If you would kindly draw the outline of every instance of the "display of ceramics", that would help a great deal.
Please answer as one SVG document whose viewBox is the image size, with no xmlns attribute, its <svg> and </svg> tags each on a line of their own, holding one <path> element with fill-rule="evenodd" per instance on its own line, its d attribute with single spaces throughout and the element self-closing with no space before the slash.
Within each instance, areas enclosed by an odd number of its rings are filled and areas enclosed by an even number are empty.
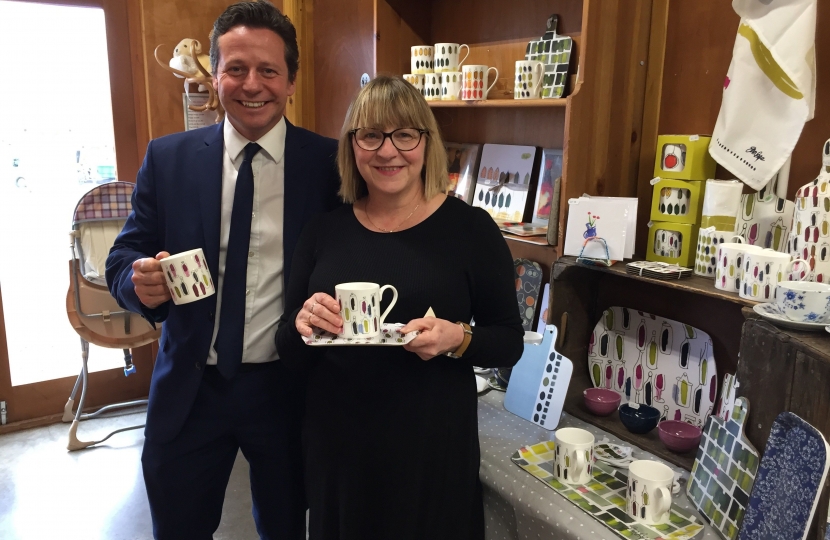
<svg viewBox="0 0 830 540">
<path fill-rule="evenodd" d="M 807 280 L 825 283 L 830 282 L 830 139 L 823 145 L 823 165 L 817 178 L 797 190 L 795 197 L 795 210 L 792 229 L 788 236 L 786 252 L 794 256 L 809 261 L 811 270 Z M 799 272 L 799 276 L 807 272 Z"/>
<path fill-rule="evenodd" d="M 554 349 L 558 332 L 556 326 L 547 324 L 542 343 L 537 345 L 525 343 L 523 356 L 513 368 L 504 402 L 505 409 L 518 416 L 549 430 L 557 429 L 574 365 Z"/>
<path fill-rule="evenodd" d="M 822 331 L 828 324 L 827 322 L 817 323 L 794 321 L 786 317 L 779 307 L 776 303 L 760 303 L 753 306 L 753 310 L 764 319 L 782 327 L 806 331 Z"/>
<path fill-rule="evenodd" d="M 733 540 L 737 537 L 760 462 L 759 454 L 743 433 L 749 410 L 749 402 L 745 397 L 736 398 L 730 419 L 725 421 L 715 415 L 710 416 L 703 433 L 686 489 L 689 499 L 707 521 L 727 540 Z"/>
<path fill-rule="evenodd" d="M 803 540 L 807 537 L 828 470 L 828 455 L 830 448 L 821 433 L 815 428 L 791 412 L 782 412 L 774 421 L 750 496 L 738 540 Z"/>
<path fill-rule="evenodd" d="M 709 415 L 713 412 L 717 390 L 717 373 L 712 341 L 708 334 L 691 326 L 643 312 L 612 306 L 604 312 L 592 332 L 588 346 L 588 363 L 593 386 L 616 390 L 627 401 L 648 405 L 661 411 L 661 419 L 681 420 L 702 428 Z"/>
<path fill-rule="evenodd" d="M 777 176 L 757 193 L 743 194 L 741 198 L 740 211 L 737 218 L 735 229 L 735 233 L 743 237 L 744 241 L 749 244 L 784 252 L 787 246 L 788 235 L 792 223 L 795 207 L 794 203 L 776 195 L 777 185 Z"/>
<path fill-rule="evenodd" d="M 514 259 L 514 269 L 518 307 L 524 330 L 533 330 L 532 325 L 539 298 L 543 274 L 541 267 L 538 263 L 525 259 Z"/>
<path fill-rule="evenodd" d="M 638 276 L 664 280 L 685 278 L 692 275 L 692 269 L 669 263 L 654 261 L 635 261 L 626 264 L 626 273 Z"/>
<path fill-rule="evenodd" d="M 703 532 L 704 526 L 693 513 L 684 509 L 673 503 L 671 507 L 668 522 L 656 525 L 646 525 L 638 522 L 626 512 L 626 495 L 628 487 L 628 471 L 616 468 L 599 460 L 595 461 L 592 471 L 592 481 L 585 485 L 575 484 L 566 484 L 559 482 L 553 473 L 555 444 L 552 440 L 530 446 L 522 447 L 512 455 L 511 460 L 517 465 L 593 517 L 608 528 L 611 534 L 624 539 L 640 538 L 644 539 L 689 540 Z"/>
<path fill-rule="evenodd" d="M 405 325 L 401 323 L 385 323 L 381 325 L 381 330 L 377 336 L 362 338 L 351 338 L 343 337 L 327 332 L 315 327 L 312 336 L 302 336 L 303 341 L 308 345 L 313 346 L 353 346 L 357 345 L 364 346 L 368 345 L 391 346 L 401 346 L 413 340 L 420 332 L 415 331 L 404 334 L 399 331 Z"/>
</svg>

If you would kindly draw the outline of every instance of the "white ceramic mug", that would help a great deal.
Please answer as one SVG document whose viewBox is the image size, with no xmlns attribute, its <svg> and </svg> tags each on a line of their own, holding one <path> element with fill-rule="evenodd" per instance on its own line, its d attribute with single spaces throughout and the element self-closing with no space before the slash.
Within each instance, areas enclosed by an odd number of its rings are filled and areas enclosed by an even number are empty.
<svg viewBox="0 0 830 540">
<path fill-rule="evenodd" d="M 541 97 L 541 87 L 544 76 L 544 72 L 545 68 L 543 63 L 538 61 L 523 60 L 515 62 L 514 99 L 537 99 Z"/>
<path fill-rule="evenodd" d="M 462 99 L 470 101 L 475 100 L 486 100 L 489 92 L 495 85 L 498 79 L 498 70 L 494 67 L 490 67 L 483 65 L 468 65 L 462 67 L 463 78 Z M 488 86 L 489 76 L 490 70 L 494 70 L 495 74 L 492 85 Z"/>
<path fill-rule="evenodd" d="M 462 83 L 462 73 L 458 71 L 448 71 L 441 73 L 441 100 L 459 100 L 460 98 Z"/>
<path fill-rule="evenodd" d="M 691 190 L 687 188 L 669 187 L 665 187 L 660 190 L 659 206 L 658 207 L 660 213 L 672 216 L 678 216 L 687 215 L 689 211 L 689 203 L 691 194 Z"/>
<path fill-rule="evenodd" d="M 403 74 L 404 81 L 405 80 L 411 84 L 423 95 L 424 93 L 425 74 L 418 74 L 413 73 L 409 74 Z"/>
<path fill-rule="evenodd" d="M 683 242 L 682 233 L 674 230 L 668 230 L 660 229 L 655 232 L 653 249 L 654 253 L 663 257 L 676 258 L 682 256 Z"/>
<path fill-rule="evenodd" d="M 629 466 L 626 512 L 633 518 L 639 522 L 650 525 L 668 522 L 671 505 L 671 491 L 674 478 L 674 473 L 669 467 L 659 462 L 647 460 L 635 460 Z"/>
<path fill-rule="evenodd" d="M 763 249 L 759 251 L 750 251 L 745 255 L 741 274 L 741 286 L 738 294 L 743 298 L 761 302 L 770 301 L 775 298 L 778 283 L 785 280 L 785 276 L 795 264 L 800 263 L 805 265 L 809 264 L 802 259 L 791 260 L 791 255 L 768 249 Z"/>
<path fill-rule="evenodd" d="M 169 256 L 160 260 L 161 265 L 166 277 L 166 284 L 170 290 L 173 301 L 176 305 L 188 304 L 215 294 L 214 284 L 201 247 Z"/>
<path fill-rule="evenodd" d="M 427 101 L 439 100 L 441 99 L 442 85 L 442 74 L 430 73 L 425 75 L 424 92 L 424 96 Z"/>
<path fill-rule="evenodd" d="M 435 64 L 434 71 L 438 73 L 458 71 L 463 63 L 469 55 L 470 50 L 468 44 L 446 43 L 436 43 L 434 50 L 434 60 Z M 467 53 L 459 61 L 460 51 L 463 47 L 467 49 Z"/>
<path fill-rule="evenodd" d="M 732 232 L 715 230 L 713 226 L 706 229 L 700 229 L 697 244 L 694 266 L 694 274 L 706 277 L 712 277 L 716 275 L 717 265 L 717 254 L 719 246 L 730 241 L 736 241 L 736 243 L 743 243 L 743 237 Z"/>
<path fill-rule="evenodd" d="M 434 51 L 432 46 L 426 45 L 411 46 L 411 73 L 416 74 L 425 74 L 434 72 Z"/>
<path fill-rule="evenodd" d="M 821 283 L 794 281 L 779 281 L 775 297 L 776 303 L 780 310 L 788 319 L 799 322 L 812 323 L 824 323 L 830 319 L 830 285 Z"/>
<path fill-rule="evenodd" d="M 341 337 L 352 338 L 366 338 L 378 336 L 386 317 L 396 303 L 398 296 L 396 288 L 391 285 L 380 286 L 376 283 L 360 282 L 352 282 L 335 285 L 336 299 L 341 307 L 340 314 L 344 322 Z M 381 315 L 380 306 L 383 292 L 388 289 L 393 292 L 393 299 Z"/>
<path fill-rule="evenodd" d="M 727 242 L 719 245 L 717 249 L 717 263 L 715 275 L 715 287 L 721 290 L 732 292 L 739 292 L 741 288 L 741 274 L 743 270 L 744 259 L 747 253 L 753 251 L 762 251 L 761 247 L 739 242 Z"/>
<path fill-rule="evenodd" d="M 585 484 L 590 481 L 593 462 L 593 445 L 595 440 L 594 435 L 585 430 L 577 428 L 561 428 L 555 432 L 555 464 L 553 474 L 561 482 L 573 484 Z"/>
<path fill-rule="evenodd" d="M 680 172 L 685 168 L 686 150 L 686 144 L 675 144 L 673 143 L 664 145 L 662 155 L 662 167 L 664 171 Z"/>
</svg>

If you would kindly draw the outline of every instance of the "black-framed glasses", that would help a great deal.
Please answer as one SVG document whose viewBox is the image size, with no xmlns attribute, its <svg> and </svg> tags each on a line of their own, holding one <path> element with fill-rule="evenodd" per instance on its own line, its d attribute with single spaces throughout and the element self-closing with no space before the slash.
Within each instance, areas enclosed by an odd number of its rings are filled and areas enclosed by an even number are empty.
<svg viewBox="0 0 830 540">
<path fill-rule="evenodd" d="M 422 136 L 429 133 L 428 130 L 416 128 L 400 128 L 390 132 L 384 132 L 378 129 L 372 128 L 356 128 L 349 132 L 359 147 L 368 151 L 374 151 L 380 149 L 388 137 L 391 140 L 394 147 L 400 151 L 410 151 L 415 149 L 420 143 Z"/>
</svg>

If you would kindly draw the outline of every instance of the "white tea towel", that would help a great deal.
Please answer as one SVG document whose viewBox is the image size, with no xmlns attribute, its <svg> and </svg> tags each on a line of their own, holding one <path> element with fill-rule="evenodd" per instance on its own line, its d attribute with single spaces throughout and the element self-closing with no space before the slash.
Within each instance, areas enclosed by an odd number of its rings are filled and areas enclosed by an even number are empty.
<svg viewBox="0 0 830 540">
<path fill-rule="evenodd" d="M 733 58 L 725 79 L 722 104 L 708 151 L 715 160 L 755 190 L 760 190 L 778 171 L 790 155 L 801 133 L 804 123 L 813 117 L 815 101 L 815 41 L 817 0 L 733 0 L 732 6 L 741 19 L 733 51 Z"/>
<path fill-rule="evenodd" d="M 739 208 L 743 186 L 741 182 L 734 180 L 710 180 L 706 181 L 702 212 L 701 227 L 703 229 L 714 226 L 716 230 L 727 231 L 734 230 Z"/>
</svg>

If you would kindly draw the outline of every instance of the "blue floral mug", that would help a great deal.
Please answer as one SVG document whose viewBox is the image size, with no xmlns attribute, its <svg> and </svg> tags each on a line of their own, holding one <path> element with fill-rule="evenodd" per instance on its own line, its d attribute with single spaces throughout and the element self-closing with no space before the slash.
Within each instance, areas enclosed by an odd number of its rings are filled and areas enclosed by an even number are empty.
<svg viewBox="0 0 830 540">
<path fill-rule="evenodd" d="M 782 281 L 778 283 L 776 294 L 776 304 L 783 315 L 792 321 L 811 323 L 824 323 L 830 319 L 830 285 L 822 283 L 794 281 Z"/>
</svg>

